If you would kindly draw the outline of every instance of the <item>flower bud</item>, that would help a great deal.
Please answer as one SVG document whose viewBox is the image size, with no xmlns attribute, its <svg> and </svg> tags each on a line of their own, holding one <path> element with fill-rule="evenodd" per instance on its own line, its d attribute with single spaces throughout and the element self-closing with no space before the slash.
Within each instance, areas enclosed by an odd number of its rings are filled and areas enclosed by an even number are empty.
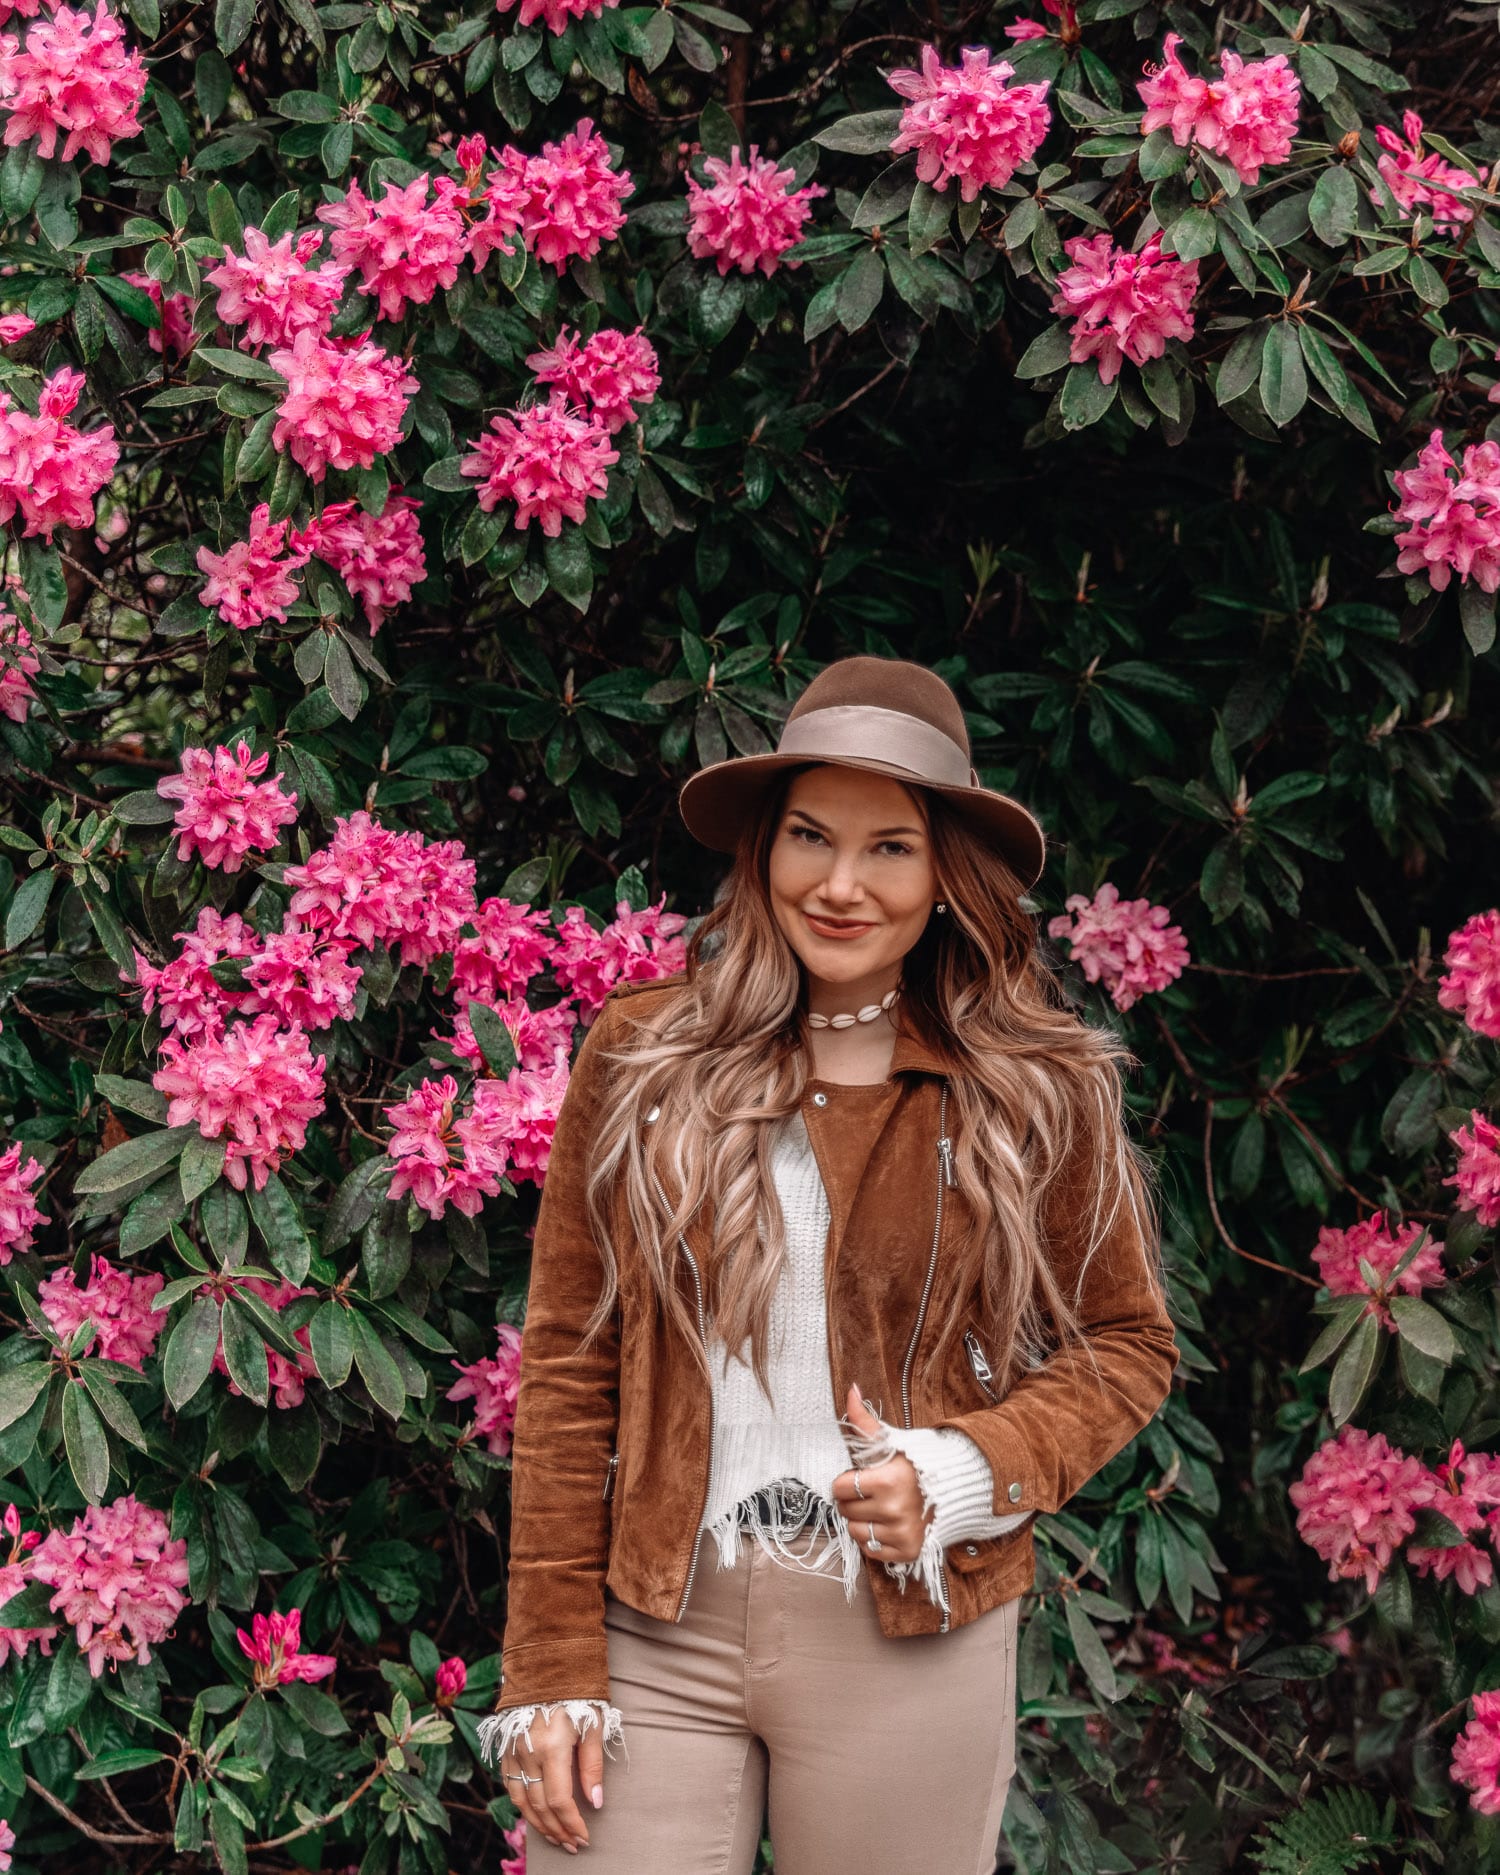
<svg viewBox="0 0 1500 1875">
<path fill-rule="evenodd" d="M 450 1706 L 464 1690 L 467 1680 L 467 1670 L 464 1662 L 460 1657 L 454 1656 L 442 1662 L 436 1673 L 436 1703 L 440 1706 Z"/>
</svg>

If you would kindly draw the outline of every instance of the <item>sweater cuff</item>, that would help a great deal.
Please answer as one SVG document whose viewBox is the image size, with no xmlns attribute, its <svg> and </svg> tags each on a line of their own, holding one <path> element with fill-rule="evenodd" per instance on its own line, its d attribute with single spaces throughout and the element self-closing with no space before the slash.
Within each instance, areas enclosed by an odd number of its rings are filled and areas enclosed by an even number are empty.
<svg viewBox="0 0 1500 1875">
<path fill-rule="evenodd" d="M 530 1733 L 531 1724 L 538 1717 L 547 1722 L 560 1706 L 574 1726 L 576 1735 L 580 1738 L 596 1724 L 601 1724 L 605 1751 L 614 1742 L 623 1742 L 623 1718 L 620 1710 L 606 1701 L 595 1699 L 578 1699 L 517 1706 L 501 1710 L 479 1721 L 477 1730 L 482 1756 L 487 1763 L 498 1767 L 520 1738 L 529 1750 L 534 1749 Z"/>
<path fill-rule="evenodd" d="M 953 1542 L 1002 1535 L 1027 1521 L 1030 1511 L 996 1517 L 990 1513 L 994 1479 L 981 1451 L 967 1435 L 953 1428 L 900 1428 L 876 1417 L 880 1431 L 867 1437 L 845 1423 L 856 1465 L 871 1466 L 885 1462 L 899 1452 L 908 1458 L 917 1473 L 924 1517 L 932 1509 L 917 1560 L 909 1563 L 884 1563 L 886 1573 L 904 1590 L 913 1575 L 921 1581 L 931 1601 L 947 1616 L 951 1613 L 943 1557 L 944 1550 Z"/>
</svg>

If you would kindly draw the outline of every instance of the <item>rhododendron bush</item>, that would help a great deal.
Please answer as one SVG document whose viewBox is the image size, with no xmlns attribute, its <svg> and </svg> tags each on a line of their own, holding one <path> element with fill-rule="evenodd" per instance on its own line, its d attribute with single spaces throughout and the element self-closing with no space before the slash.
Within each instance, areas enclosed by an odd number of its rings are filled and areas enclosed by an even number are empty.
<svg viewBox="0 0 1500 1875">
<path fill-rule="evenodd" d="M 717 875 L 678 824 L 675 789 L 696 764 L 772 747 L 790 702 L 832 657 L 870 651 L 934 664 L 963 698 L 980 776 L 1035 806 L 1053 849 L 1027 906 L 1079 1012 L 1130 1042 L 1132 1130 L 1156 1160 L 1181 1371 L 1161 1414 L 1038 1533 L 1018 1652 L 1019 1753 L 1001 1856 L 1024 1870 L 1482 1870 L 1500 1858 L 1500 1315 L 1500 878 L 1495 610 L 1500 585 L 1500 159 L 1493 22 L 1475 7 L 1043 0 L 1034 11 L 558 0 L 19 3 L 0 8 L 0 1315 L 0 1869 L 430 1872 L 525 1865 L 525 1833 L 475 1729 L 497 1695 L 511 1455 L 531 1234 L 571 1060 L 613 986 L 675 972 Z"/>
</svg>

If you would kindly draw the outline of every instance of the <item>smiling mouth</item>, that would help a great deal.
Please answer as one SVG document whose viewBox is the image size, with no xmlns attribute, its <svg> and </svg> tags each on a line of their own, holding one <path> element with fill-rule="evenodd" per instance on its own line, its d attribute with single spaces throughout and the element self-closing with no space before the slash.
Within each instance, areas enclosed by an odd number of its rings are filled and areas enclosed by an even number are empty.
<svg viewBox="0 0 1500 1875">
<path fill-rule="evenodd" d="M 803 914 L 811 924 L 824 926 L 832 930 L 850 931 L 873 928 L 873 921 L 841 920 L 828 918 L 813 914 Z"/>
</svg>

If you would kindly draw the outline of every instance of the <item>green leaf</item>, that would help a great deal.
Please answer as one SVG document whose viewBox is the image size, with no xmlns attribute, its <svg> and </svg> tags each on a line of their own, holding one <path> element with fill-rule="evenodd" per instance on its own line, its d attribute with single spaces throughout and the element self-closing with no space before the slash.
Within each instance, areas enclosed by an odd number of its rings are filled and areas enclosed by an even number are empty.
<svg viewBox="0 0 1500 1875">
<path fill-rule="evenodd" d="M 244 1395 L 260 1406 L 266 1406 L 268 1398 L 268 1365 L 265 1346 L 259 1330 L 238 1297 L 226 1298 L 222 1308 L 222 1336 L 224 1360 L 231 1379 Z"/>
<path fill-rule="evenodd" d="M 328 1300 L 321 1305 L 311 1319 L 309 1335 L 313 1357 L 324 1384 L 333 1389 L 342 1387 L 349 1373 L 353 1357 L 354 1339 L 351 1312 L 347 1306 L 335 1300 Z"/>
<path fill-rule="evenodd" d="M 138 1418 L 128 1399 L 109 1373 L 97 1361 L 85 1360 L 79 1364 L 78 1371 L 93 1403 L 103 1421 L 116 1435 L 143 1452 L 148 1451 L 147 1440 Z"/>
<path fill-rule="evenodd" d="M 100 1504 L 106 1492 L 110 1470 L 108 1444 L 100 1418 L 82 1384 L 72 1380 L 64 1386 L 61 1417 L 65 1448 L 73 1478 L 87 1502 Z"/>
<path fill-rule="evenodd" d="M 198 1296 L 190 1305 L 172 1329 L 164 1348 L 162 1359 L 164 1387 L 169 1403 L 178 1411 L 195 1396 L 210 1372 L 220 1338 L 220 1306 L 212 1297 Z"/>
<path fill-rule="evenodd" d="M 1267 413 L 1279 429 L 1295 418 L 1306 402 L 1307 382 L 1297 330 L 1291 320 L 1276 320 L 1267 331 L 1260 380 L 1261 397 Z"/>
<path fill-rule="evenodd" d="M 1381 1356 L 1383 1331 L 1373 1315 L 1363 1315 L 1334 1367 L 1329 1389 L 1329 1410 L 1333 1425 L 1337 1428 L 1346 1423 L 1358 1408 L 1373 1378 Z"/>
<path fill-rule="evenodd" d="M 350 1729 L 334 1699 L 303 1682 L 284 1682 L 277 1688 L 278 1692 L 299 1719 L 313 1730 L 323 1736 L 335 1737 Z"/>
<path fill-rule="evenodd" d="M 365 1316 L 356 1312 L 351 1315 L 354 1364 L 376 1405 L 393 1420 L 400 1418 L 406 1395 L 400 1371 L 381 1339 Z"/>
<path fill-rule="evenodd" d="M 4 940 L 7 950 L 16 950 L 31 936 L 42 922 L 57 874 L 53 867 L 45 867 L 25 877 L 16 891 L 6 915 Z"/>
<path fill-rule="evenodd" d="M 1458 1344 L 1452 1328 L 1446 1319 L 1435 1307 L 1415 1296 L 1396 1295 L 1389 1305 L 1399 1333 L 1403 1339 L 1408 1340 L 1423 1354 L 1445 1366 L 1452 1362 L 1458 1351 Z"/>
<path fill-rule="evenodd" d="M 270 108 L 279 115 L 301 123 L 318 124 L 330 124 L 336 122 L 340 113 L 336 100 L 318 91 L 306 90 L 292 90 L 270 101 Z"/>
<path fill-rule="evenodd" d="M 95 1075 L 95 1092 L 112 1107 L 133 1113 L 159 1126 L 165 1125 L 168 1105 L 166 1096 L 150 1085 L 111 1074 L 99 1073 Z"/>
<path fill-rule="evenodd" d="M 913 258 L 926 253 L 945 236 L 950 221 L 955 191 L 936 191 L 926 182 L 918 182 L 908 216 L 908 242 Z"/>
<path fill-rule="evenodd" d="M 306 1280 L 312 1252 L 312 1246 L 294 1201 L 277 1173 L 271 1173 L 261 1191 L 248 1187 L 245 1195 L 253 1222 L 264 1244 L 269 1261 L 287 1281 L 299 1286 Z"/>
<path fill-rule="evenodd" d="M 1015 368 L 1016 377 L 1026 379 L 1044 376 L 1067 367 L 1070 362 L 1071 334 L 1067 327 L 1059 323 L 1048 327 L 1032 341 Z"/>
<path fill-rule="evenodd" d="M 268 1446 L 271 1460 L 291 1491 L 303 1491 L 314 1475 L 321 1457 L 322 1441 L 317 1415 L 310 1402 L 304 1400 L 296 1407 L 274 1411 L 269 1416 L 267 1427 Z"/>
<path fill-rule="evenodd" d="M 55 1371 L 49 1361 L 41 1361 L 0 1371 L 0 1430 L 10 1426 L 28 1411 Z"/>
<path fill-rule="evenodd" d="M 141 1747 L 129 1747 L 104 1751 L 91 1761 L 74 1767 L 73 1776 L 79 1781 L 88 1781 L 120 1775 L 168 1761 L 165 1752 Z M 77 1658 L 84 1662 L 86 1673 L 86 1658 L 80 1653 Z"/>
<path fill-rule="evenodd" d="M 1064 1600 L 1065 1618 L 1078 1660 L 1090 1682 L 1104 1699 L 1115 1702 L 1120 1696 L 1120 1689 L 1113 1665 L 1097 1630 L 1074 1596 L 1069 1595 Z"/>
<path fill-rule="evenodd" d="M 1102 379 L 1096 364 L 1091 361 L 1071 366 L 1064 382 L 1059 401 L 1059 408 L 1064 428 L 1072 432 L 1088 427 L 1102 418 L 1114 402 L 1118 387 L 1118 379 L 1106 384 Z"/>
<path fill-rule="evenodd" d="M 1316 1340 L 1299 1370 L 1303 1374 L 1311 1371 L 1332 1357 L 1344 1343 L 1368 1308 L 1368 1297 L 1362 1294 L 1341 1299 L 1332 1318 Z"/>
<path fill-rule="evenodd" d="M 42 1712 L 48 1733 L 64 1734 L 79 1718 L 93 1693 L 95 1683 L 90 1673 L 87 1655 L 75 1646 L 64 1645 L 54 1654 L 42 1699 Z"/>
<path fill-rule="evenodd" d="M 116 819 L 123 824 L 134 825 L 157 824 L 172 820 L 177 810 L 177 803 L 164 798 L 153 789 L 133 791 L 117 798 L 111 805 L 111 811 Z"/>
<path fill-rule="evenodd" d="M 223 1173 L 227 1149 L 227 1138 L 207 1139 L 195 1131 L 184 1147 L 180 1161 L 179 1174 L 184 1199 L 190 1205 L 213 1185 Z"/>
<path fill-rule="evenodd" d="M 886 272 L 879 253 L 871 246 L 859 253 L 839 278 L 836 299 L 839 320 L 848 332 L 856 332 L 867 323 L 879 304 L 885 285 Z"/>
<path fill-rule="evenodd" d="M 1341 247 L 1358 224 L 1358 187 L 1351 171 L 1340 163 L 1325 169 L 1320 173 L 1308 205 L 1309 218 L 1313 233 L 1325 246 Z"/>
<path fill-rule="evenodd" d="M 580 528 L 568 526 L 556 537 L 543 537 L 543 560 L 551 587 L 581 614 L 587 610 L 592 592 L 592 566 L 588 544 Z"/>
<path fill-rule="evenodd" d="M 867 155 L 888 151 L 899 130 L 902 112 L 899 107 L 851 115 L 821 129 L 813 134 L 812 140 L 824 148 L 859 155 Z"/>
<path fill-rule="evenodd" d="M 189 1124 L 155 1131 L 125 1141 L 86 1165 L 74 1181 L 74 1191 L 79 1194 L 108 1193 L 164 1170 L 179 1159 L 190 1140 L 200 1136 L 196 1126 Z"/>
<path fill-rule="evenodd" d="M 248 354 L 223 348 L 199 346 L 194 355 L 196 359 L 213 367 L 233 378 L 264 384 L 280 393 L 286 391 L 286 379 L 269 364 Z"/>
</svg>

